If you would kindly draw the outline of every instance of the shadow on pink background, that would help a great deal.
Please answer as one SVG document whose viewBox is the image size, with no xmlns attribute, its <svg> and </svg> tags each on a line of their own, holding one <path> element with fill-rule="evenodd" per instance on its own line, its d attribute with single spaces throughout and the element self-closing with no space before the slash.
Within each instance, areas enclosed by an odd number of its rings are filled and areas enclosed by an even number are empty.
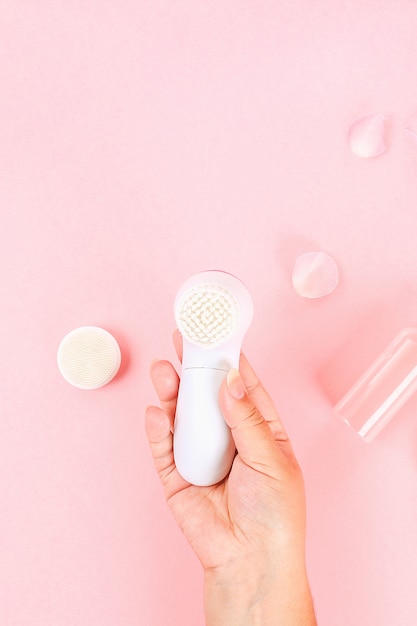
<svg viewBox="0 0 417 626">
<path fill-rule="evenodd" d="M 0 625 L 5 626 L 202 626 L 202 579 L 200 567 L 166 509 L 145 440 L 143 418 L 145 405 L 156 401 L 147 375 L 152 357 L 175 357 L 170 339 L 174 324 L 172 305 L 177 288 L 189 275 L 211 267 L 233 272 L 246 283 L 254 298 L 255 317 L 244 347 L 277 403 L 304 471 L 308 501 L 308 565 L 320 626 L 415 626 L 417 613 L 417 398 L 413 398 L 373 444 L 367 445 L 332 415 L 332 404 L 401 328 L 417 323 L 417 149 L 404 130 L 417 111 L 417 7 L 406 1 L 228 2 L 17 2 L 0 2 L 0 185 L 1 235 L 0 506 Z M 92 393 L 71 388 L 55 367 L 58 343 L 69 330 L 87 324 L 104 326 L 118 338 L 124 355 L 121 373 L 110 385 Z M 342 276 L 336 292 L 320 300 L 307 302 L 294 293 L 290 272 L 297 254 L 322 249 L 336 259 Z M 374 159 L 361 159 L 351 152 L 347 139 L 350 126 L 358 117 L 381 112 L 388 122 L 388 151 Z"/>
</svg>

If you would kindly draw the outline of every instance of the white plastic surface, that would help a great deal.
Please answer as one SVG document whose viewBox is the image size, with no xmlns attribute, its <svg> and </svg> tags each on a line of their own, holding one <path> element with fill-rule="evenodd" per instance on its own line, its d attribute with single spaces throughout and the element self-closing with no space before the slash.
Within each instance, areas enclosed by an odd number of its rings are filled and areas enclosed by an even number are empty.
<svg viewBox="0 0 417 626">
<path fill-rule="evenodd" d="M 214 484 L 222 480 L 228 473 L 234 457 L 235 448 L 232 436 L 219 409 L 219 405 L 217 400 L 221 384 L 227 375 L 226 371 L 203 368 L 196 368 L 183 370 L 176 412 L 174 444 L 174 454 L 178 471 L 187 481 L 195 485 L 204 486 Z"/>
<path fill-rule="evenodd" d="M 253 315 L 253 306 L 252 299 L 247 289 L 240 280 L 228 273 L 217 271 L 208 271 L 194 275 L 183 284 L 176 297 L 174 308 L 175 317 L 183 336 L 183 362 L 174 428 L 174 455 L 178 472 L 189 482 L 196 485 L 205 486 L 217 483 L 227 475 L 233 461 L 235 450 L 232 437 L 219 408 L 218 397 L 221 383 L 231 368 L 238 368 L 242 341 Z M 189 338 L 186 333 L 188 326 L 181 317 L 189 308 L 183 304 L 195 292 L 213 293 L 216 298 L 216 284 L 222 291 L 222 298 L 228 313 L 232 310 L 236 319 L 228 321 L 229 334 L 223 335 L 224 325 L 215 323 L 212 325 L 213 341 L 211 343 L 208 328 L 201 334 L 205 338 L 202 346 L 197 344 L 195 332 Z M 212 323 L 211 316 L 204 311 L 198 312 L 198 326 L 204 325 L 202 321 L 207 320 L 207 325 Z M 212 303 L 207 301 L 207 311 L 211 313 Z M 228 302 L 233 302 L 233 307 L 229 307 Z M 230 300 L 226 293 L 230 291 Z M 204 289 L 205 282 L 209 288 Z"/>
</svg>

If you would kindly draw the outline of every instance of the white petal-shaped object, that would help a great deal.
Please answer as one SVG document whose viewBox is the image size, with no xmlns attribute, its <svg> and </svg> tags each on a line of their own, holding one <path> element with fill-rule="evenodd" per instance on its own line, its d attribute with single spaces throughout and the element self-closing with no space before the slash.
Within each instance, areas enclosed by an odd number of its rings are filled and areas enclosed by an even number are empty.
<svg viewBox="0 0 417 626">
<path fill-rule="evenodd" d="M 295 262 L 292 275 L 292 283 L 294 288 L 298 295 L 307 298 L 319 298 L 332 292 L 336 287 L 338 283 L 338 268 L 336 263 L 329 255 L 324 252 L 309 252 L 298 257 Z"/>
<path fill-rule="evenodd" d="M 417 113 L 414 113 L 407 121 L 405 128 L 405 133 L 407 137 L 412 144 L 412 145 L 417 146 Z"/>
<path fill-rule="evenodd" d="M 353 153 L 362 158 L 369 158 L 378 156 L 387 150 L 388 146 L 386 139 L 386 122 L 385 117 L 381 114 L 372 114 L 361 118 L 352 124 L 349 131 L 349 144 Z"/>
<path fill-rule="evenodd" d="M 408 138 L 412 145 L 417 148 L 417 132 L 414 130 L 410 128 L 406 128 L 405 131 Z"/>
</svg>

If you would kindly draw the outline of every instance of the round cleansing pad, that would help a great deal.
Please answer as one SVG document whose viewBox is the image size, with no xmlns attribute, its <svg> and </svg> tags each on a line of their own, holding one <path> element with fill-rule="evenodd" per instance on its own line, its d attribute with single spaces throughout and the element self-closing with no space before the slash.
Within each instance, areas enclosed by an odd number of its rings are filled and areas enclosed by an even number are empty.
<svg viewBox="0 0 417 626">
<path fill-rule="evenodd" d="M 64 337 L 59 346 L 57 356 L 58 367 L 65 380 L 75 387 L 83 389 L 96 389 L 105 385 L 112 380 L 119 370 L 121 359 L 121 353 L 118 343 L 110 333 L 100 327 L 90 326 L 85 326 L 73 330 Z"/>
</svg>

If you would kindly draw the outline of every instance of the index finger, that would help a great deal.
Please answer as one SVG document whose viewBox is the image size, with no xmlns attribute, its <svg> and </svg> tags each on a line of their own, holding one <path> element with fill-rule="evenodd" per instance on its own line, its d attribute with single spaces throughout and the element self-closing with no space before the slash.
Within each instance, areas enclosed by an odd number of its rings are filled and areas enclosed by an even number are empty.
<svg viewBox="0 0 417 626">
<path fill-rule="evenodd" d="M 289 439 L 284 426 L 278 412 L 272 399 L 260 381 L 245 355 L 241 352 L 240 359 L 239 370 L 248 393 L 253 402 L 268 423 L 272 431 L 276 441 L 284 442 L 288 442 Z"/>
<path fill-rule="evenodd" d="M 169 361 L 163 360 L 155 361 L 151 364 L 150 373 L 152 382 L 159 399 L 161 407 L 170 420 L 171 428 L 173 427 L 179 384 L 179 377 L 173 365 Z"/>
</svg>

